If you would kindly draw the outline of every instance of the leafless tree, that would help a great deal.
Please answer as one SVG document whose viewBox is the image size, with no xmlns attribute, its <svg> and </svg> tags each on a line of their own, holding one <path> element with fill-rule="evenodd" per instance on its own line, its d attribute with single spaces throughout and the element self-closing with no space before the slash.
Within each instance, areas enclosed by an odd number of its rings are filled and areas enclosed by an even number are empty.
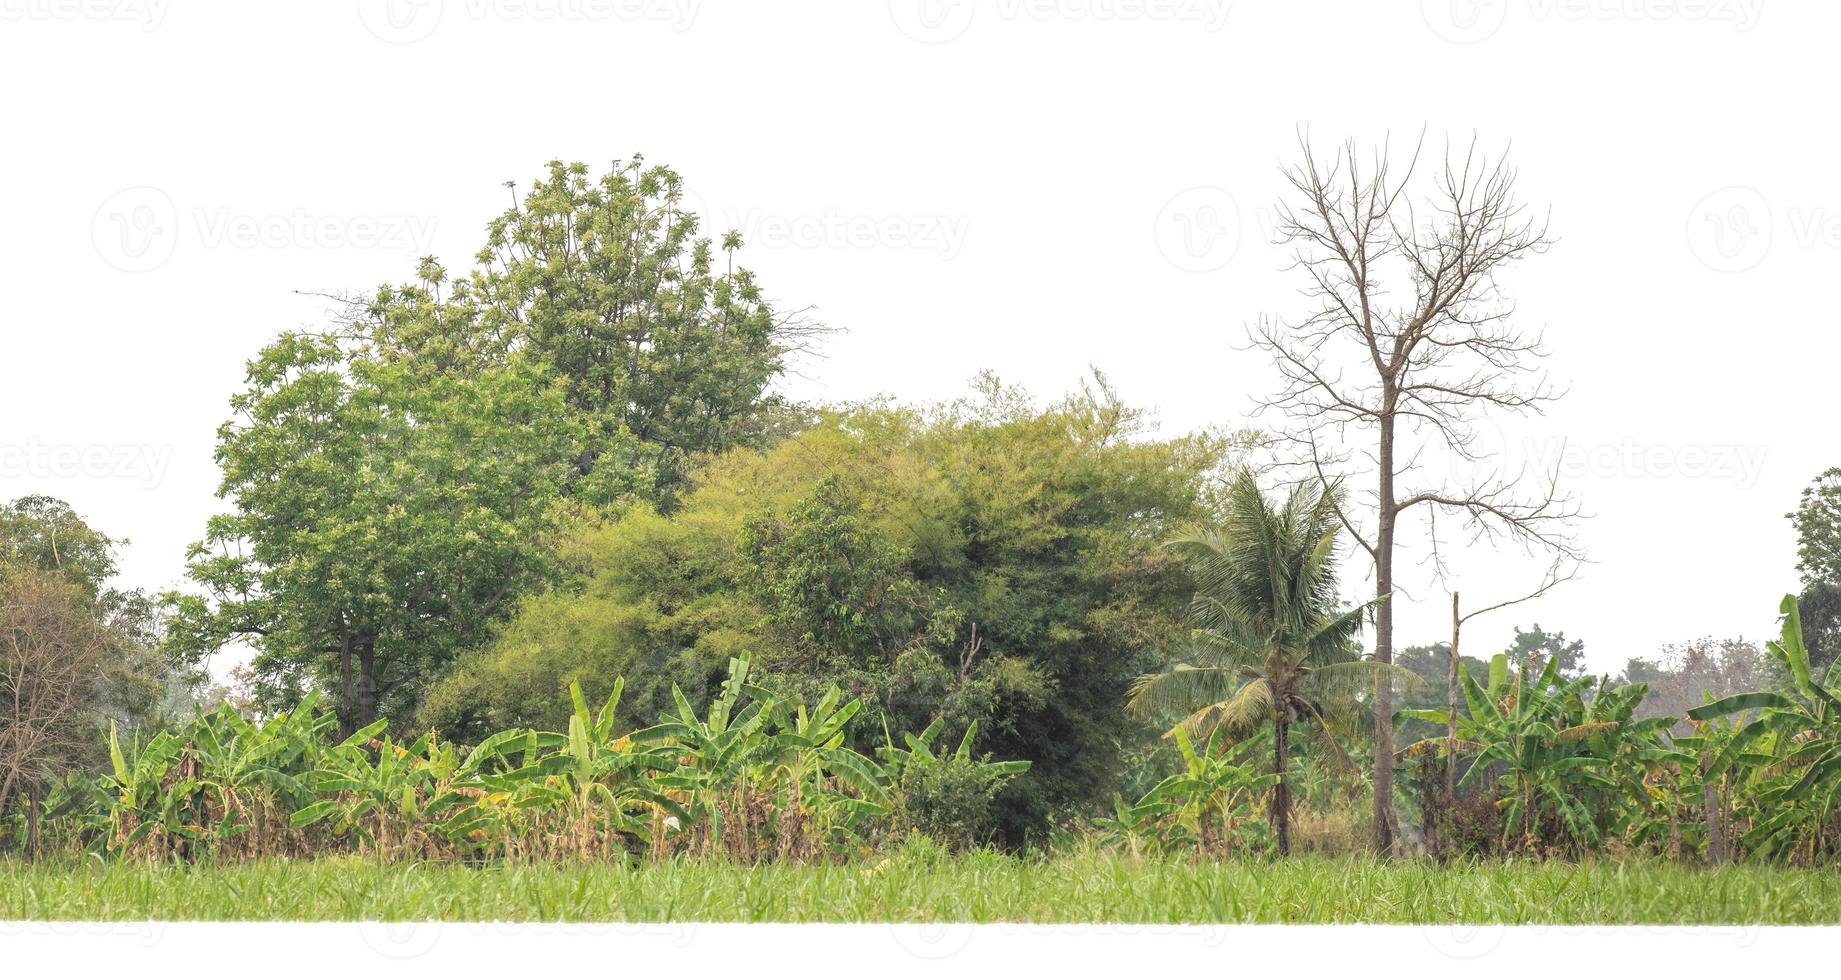
<svg viewBox="0 0 1841 980">
<path fill-rule="evenodd" d="M 71 762 L 95 733 L 92 727 L 101 688 L 110 675 L 118 637 L 95 614 L 95 610 L 76 587 L 51 576 L 24 570 L 0 573 L 0 814 L 18 794 L 27 798 L 28 853 L 37 849 L 37 813 L 46 775 Z"/>
<path fill-rule="evenodd" d="M 1475 145 L 1447 152 L 1428 178 L 1419 182 L 1423 137 L 1399 165 L 1386 142 L 1367 153 L 1348 141 L 1326 160 L 1301 136 L 1301 162 L 1284 173 L 1292 191 L 1278 209 L 1279 243 L 1289 245 L 1311 309 L 1302 318 L 1264 317 L 1251 330 L 1253 346 L 1273 357 L 1283 386 L 1260 406 L 1285 418 L 1278 440 L 1311 479 L 1372 487 L 1343 511 L 1342 523 L 1374 563 L 1377 604 L 1374 620 L 1376 660 L 1392 663 L 1396 544 L 1401 519 L 1420 511 L 1431 529 L 1430 561 L 1442 572 L 1438 518 L 1463 526 L 1471 543 L 1508 544 L 1577 559 L 1570 528 L 1578 510 L 1556 487 L 1557 469 L 1537 482 L 1507 466 L 1492 468 L 1474 425 L 1486 411 L 1531 412 L 1558 395 L 1538 366 L 1545 353 L 1538 336 L 1529 336 L 1511 323 L 1514 308 L 1499 288 L 1498 273 L 1551 244 L 1544 221 L 1531 218 L 1515 194 L 1515 173 L 1503 162 L 1484 159 Z M 1392 852 L 1399 825 L 1393 804 L 1392 684 L 1381 681 L 1375 692 L 1374 841 L 1377 851 Z M 1427 453 L 1475 465 L 1477 478 L 1438 477 L 1425 462 Z"/>
</svg>

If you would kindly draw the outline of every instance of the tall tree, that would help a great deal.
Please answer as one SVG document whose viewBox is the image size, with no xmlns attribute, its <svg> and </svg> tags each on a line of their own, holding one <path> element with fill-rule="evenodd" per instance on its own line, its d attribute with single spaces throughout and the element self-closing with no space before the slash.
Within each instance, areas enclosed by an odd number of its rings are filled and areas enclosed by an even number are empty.
<svg viewBox="0 0 1841 980">
<path fill-rule="evenodd" d="M 504 359 L 478 349 L 470 308 L 443 303 L 429 280 L 382 301 L 376 319 L 332 333 L 288 335 L 249 364 L 247 389 L 232 400 L 237 416 L 220 429 L 217 456 L 224 473 L 220 493 L 234 509 L 209 521 L 205 539 L 192 547 L 188 570 L 209 596 L 174 597 L 173 647 L 199 656 L 235 639 L 256 645 L 255 667 L 274 701 L 288 703 L 308 684 L 335 691 L 342 723 L 349 731 L 375 720 L 383 707 L 413 708 L 422 681 L 460 651 L 484 639 L 486 626 L 528 587 L 547 578 L 546 532 L 552 527 L 573 429 L 556 387 L 518 354 Z M 404 331 L 417 338 L 413 351 L 395 342 Z"/>
<path fill-rule="evenodd" d="M 492 221 L 472 279 L 484 324 L 562 380 L 568 407 L 590 421 L 573 463 L 584 493 L 606 499 L 609 495 L 591 479 L 603 454 L 630 433 L 655 484 L 649 489 L 667 504 L 683 486 L 685 462 L 693 455 L 752 443 L 772 421 L 776 403 L 767 388 L 786 369 L 786 359 L 824 333 L 799 311 L 776 312 L 749 270 L 736 266 L 740 235 L 725 232 L 718 246 L 702 233 L 702 217 L 685 209 L 680 175 L 635 156 L 595 179 L 583 163 L 554 162 L 510 209 Z"/>
<path fill-rule="evenodd" d="M 220 430 L 221 493 L 236 510 L 212 521 L 191 557 L 191 573 L 209 595 L 175 599 L 174 644 L 198 657 L 236 639 L 258 647 L 254 666 L 269 700 L 286 704 L 308 684 L 336 691 L 343 725 L 360 727 L 386 707 L 399 719 L 414 709 L 425 683 L 553 570 L 548 532 L 566 504 L 611 505 L 643 500 L 668 509 L 683 486 L 683 468 L 693 456 L 771 439 L 788 413 L 767 391 L 790 355 L 821 332 L 798 315 L 776 316 L 750 273 L 734 265 L 740 239 L 726 235 L 719 269 L 716 248 L 682 207 L 678 175 L 634 159 L 593 180 L 585 165 L 557 163 L 491 225 L 473 271 L 452 279 L 434 259 L 424 259 L 415 283 L 347 302 L 328 331 L 285 336 L 250 363 L 247 390 L 232 400 L 238 416 Z"/>
<path fill-rule="evenodd" d="M 1219 728 L 1240 738 L 1271 722 L 1274 733 L 1273 771 L 1278 778 L 1270 801 L 1279 853 L 1288 853 L 1290 842 L 1290 739 L 1293 725 L 1309 726 L 1321 734 L 1334 755 L 1342 754 L 1329 728 L 1360 709 L 1360 692 L 1379 677 L 1398 678 L 1407 672 L 1378 662 L 1354 660 L 1352 644 L 1368 605 L 1340 610 L 1337 582 L 1340 488 L 1297 484 L 1277 507 L 1267 500 L 1250 472 L 1242 472 L 1232 483 L 1220 528 L 1197 529 L 1174 540 L 1171 546 L 1188 560 L 1198 587 L 1191 607 L 1196 662 L 1177 663 L 1165 671 L 1140 676 L 1132 687 L 1130 707 L 1143 717 L 1170 710 L 1189 712 L 1179 725 L 1194 737 L 1205 738 Z"/>
<path fill-rule="evenodd" d="M 1290 246 L 1313 306 L 1303 317 L 1261 319 L 1252 330 L 1253 345 L 1271 355 L 1282 377 L 1281 390 L 1262 404 L 1286 417 L 1281 434 L 1319 483 L 1348 476 L 1371 485 L 1361 508 L 1341 508 L 1341 521 L 1373 561 L 1375 585 L 1375 657 L 1391 664 L 1394 652 L 1392 597 L 1398 592 L 1395 563 L 1401 520 L 1415 510 L 1454 517 L 1478 535 L 1573 552 L 1565 530 L 1577 512 L 1548 479 L 1542 489 L 1525 496 L 1518 488 L 1520 473 L 1487 473 L 1473 482 L 1434 478 L 1423 454 L 1436 448 L 1452 459 L 1476 460 L 1481 450 L 1473 423 L 1485 410 L 1537 411 L 1555 392 L 1536 370 L 1543 348 L 1509 322 L 1513 309 L 1499 288 L 1498 274 L 1550 244 L 1544 225 L 1529 217 L 1515 195 L 1515 173 L 1501 161 L 1490 163 L 1471 148 L 1447 155 L 1424 188 L 1416 186 L 1420 147 L 1399 167 L 1386 144 L 1367 154 L 1348 141 L 1326 162 L 1302 139 L 1302 162 L 1284 173 L 1296 199 L 1279 204 L 1279 235 Z M 1373 831 L 1376 850 L 1391 853 L 1396 836 L 1391 682 L 1381 679 L 1375 691 Z M 1435 519 L 1432 557 L 1438 562 Z"/>
<path fill-rule="evenodd" d="M 1796 531 L 1798 546 L 1798 570 L 1803 584 L 1799 602 L 1804 639 L 1813 670 L 1822 673 L 1841 656 L 1841 467 L 1827 469 L 1803 490 L 1797 507 L 1789 516 Z"/>
</svg>

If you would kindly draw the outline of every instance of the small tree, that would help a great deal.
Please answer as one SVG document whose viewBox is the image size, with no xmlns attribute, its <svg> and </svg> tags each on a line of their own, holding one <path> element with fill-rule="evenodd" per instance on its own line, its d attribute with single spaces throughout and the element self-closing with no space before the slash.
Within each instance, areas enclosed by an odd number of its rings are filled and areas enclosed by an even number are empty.
<svg viewBox="0 0 1841 980">
<path fill-rule="evenodd" d="M 1841 467 L 1827 469 L 1802 491 L 1797 508 L 1788 515 L 1796 531 L 1798 546 L 1798 569 L 1803 585 L 1799 602 L 1805 644 L 1809 652 L 1812 669 L 1820 673 L 1841 656 Z"/>
<path fill-rule="evenodd" d="M 0 566 L 0 814 L 6 813 L 17 794 L 26 799 L 27 852 L 37 851 L 38 811 L 46 782 L 74 763 L 86 747 L 94 745 L 99 709 L 107 703 L 110 684 L 119 678 L 124 664 L 121 636 L 96 617 L 95 608 L 80 586 L 35 569 Z"/>
<path fill-rule="evenodd" d="M 1140 678 L 1132 686 L 1130 708 L 1144 717 L 1172 709 L 1189 713 L 1177 727 L 1205 740 L 1218 729 L 1240 738 L 1271 721 L 1275 739 L 1271 812 L 1279 853 L 1288 853 L 1290 841 L 1289 739 L 1292 726 L 1302 724 L 1322 733 L 1331 752 L 1342 753 L 1327 729 L 1359 708 L 1359 692 L 1378 677 L 1412 676 L 1397 667 L 1353 659 L 1351 643 L 1368 606 L 1339 611 L 1336 579 L 1339 489 L 1298 484 L 1279 507 L 1269 503 L 1248 471 L 1233 480 L 1221 529 L 1196 529 L 1171 544 L 1188 559 L 1198 586 L 1192 607 L 1195 659 Z"/>
</svg>

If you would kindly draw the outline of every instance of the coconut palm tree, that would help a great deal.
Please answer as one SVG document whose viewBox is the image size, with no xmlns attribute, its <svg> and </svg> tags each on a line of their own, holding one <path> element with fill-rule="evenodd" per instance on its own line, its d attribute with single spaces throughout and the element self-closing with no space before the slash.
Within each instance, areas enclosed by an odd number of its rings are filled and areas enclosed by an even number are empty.
<svg viewBox="0 0 1841 980">
<path fill-rule="evenodd" d="M 1340 487 L 1299 484 L 1281 503 L 1268 500 L 1249 471 L 1231 481 L 1220 526 L 1192 529 L 1168 544 L 1187 558 L 1198 586 L 1191 608 L 1192 640 L 1188 658 L 1163 672 L 1140 676 L 1131 687 L 1129 708 L 1143 718 L 1178 710 L 1188 714 L 1177 726 L 1195 739 L 1205 739 L 1219 727 L 1235 739 L 1253 733 L 1270 720 L 1275 729 L 1273 772 L 1279 777 L 1271 796 L 1271 815 L 1280 853 L 1289 850 L 1289 736 L 1292 726 L 1302 724 L 1323 735 L 1328 751 L 1347 760 L 1330 732 L 1359 713 L 1360 691 L 1371 690 L 1379 672 L 1410 677 L 1405 670 L 1357 658 L 1352 644 L 1368 605 L 1341 609 L 1336 583 Z"/>
</svg>

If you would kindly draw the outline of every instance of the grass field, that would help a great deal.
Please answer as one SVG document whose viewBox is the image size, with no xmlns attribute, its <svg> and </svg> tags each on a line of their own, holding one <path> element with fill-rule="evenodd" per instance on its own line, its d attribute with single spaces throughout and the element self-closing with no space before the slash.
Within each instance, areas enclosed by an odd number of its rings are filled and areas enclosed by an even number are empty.
<svg viewBox="0 0 1841 980">
<path fill-rule="evenodd" d="M 141 865 L 0 863 L 0 920 L 401 920 L 855 922 L 1398 923 L 1841 924 L 1841 872 L 1734 867 L 1711 871 L 1664 864 L 1517 864 L 1451 867 L 1350 859 L 1299 859 L 1282 863 L 1223 864 L 1088 857 L 1028 859 L 986 854 L 941 861 L 893 859 L 879 864 L 813 867 L 683 864 L 553 867 L 384 866 L 348 859 L 193 868 Z"/>
</svg>

